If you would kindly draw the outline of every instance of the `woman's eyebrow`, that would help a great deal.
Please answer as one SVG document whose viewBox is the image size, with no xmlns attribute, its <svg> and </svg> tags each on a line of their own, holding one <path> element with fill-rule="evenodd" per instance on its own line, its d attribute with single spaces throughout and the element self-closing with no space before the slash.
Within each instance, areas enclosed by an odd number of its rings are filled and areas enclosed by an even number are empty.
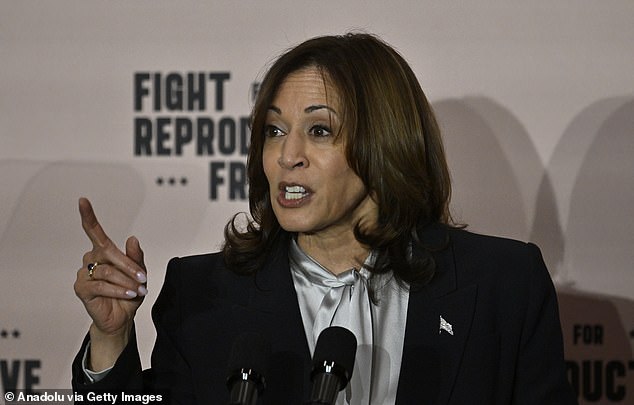
<svg viewBox="0 0 634 405">
<path fill-rule="evenodd" d="M 332 108 L 326 105 L 319 104 L 321 105 L 313 105 L 306 108 L 305 108 L 304 112 L 307 113 L 311 113 L 318 110 L 322 109 L 326 109 L 333 113 L 333 114 L 337 115 L 337 112 Z"/>
<path fill-rule="evenodd" d="M 272 111 L 278 114 L 279 115 L 281 115 L 281 109 L 273 105 L 272 105 L 268 107 L 269 112 L 270 111 Z"/>
<path fill-rule="evenodd" d="M 325 109 L 331 112 L 337 116 L 337 112 L 331 107 L 327 105 L 324 105 L 320 104 L 318 105 L 312 105 L 305 108 L 304 111 L 306 113 L 310 113 L 323 109 Z M 274 112 L 279 115 L 283 114 L 282 113 L 281 109 L 274 105 L 268 106 L 268 110 Z"/>
</svg>

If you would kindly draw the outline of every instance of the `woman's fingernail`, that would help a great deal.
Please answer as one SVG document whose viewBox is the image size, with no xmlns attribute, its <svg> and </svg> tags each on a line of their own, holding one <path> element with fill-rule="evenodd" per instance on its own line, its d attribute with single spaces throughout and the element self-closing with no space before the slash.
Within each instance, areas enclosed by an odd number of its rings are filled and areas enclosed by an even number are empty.
<svg viewBox="0 0 634 405">
<path fill-rule="evenodd" d="M 136 292 L 131 290 L 127 290 L 126 293 L 127 296 L 131 298 L 133 298 L 137 297 L 137 293 Z"/>
<path fill-rule="evenodd" d="M 142 285 L 140 287 L 139 285 L 138 291 L 140 296 L 146 296 L 148 292 L 146 287 Z"/>
<path fill-rule="evenodd" d="M 145 283 L 147 280 L 146 275 L 141 272 L 137 272 L 136 275 L 137 280 L 142 283 Z"/>
</svg>

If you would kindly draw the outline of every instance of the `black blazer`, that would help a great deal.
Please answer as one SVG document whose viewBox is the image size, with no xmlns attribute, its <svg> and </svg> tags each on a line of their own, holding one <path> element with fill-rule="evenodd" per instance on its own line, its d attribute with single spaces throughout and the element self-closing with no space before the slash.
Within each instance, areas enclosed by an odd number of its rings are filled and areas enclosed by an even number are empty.
<svg viewBox="0 0 634 405">
<path fill-rule="evenodd" d="M 438 270 L 428 286 L 410 292 L 397 404 L 488 404 L 536 405 L 541 404 L 577 404 L 566 379 L 561 334 L 555 290 L 537 247 L 532 244 L 473 234 L 463 230 L 436 229 L 423 232 L 424 240 L 429 243 L 449 240 L 448 247 L 434 254 Z M 89 390 L 106 390 L 115 392 L 138 390 L 168 393 L 173 403 L 225 404 L 229 398 L 225 382 L 230 349 L 235 337 L 246 331 L 255 331 L 267 337 L 272 346 L 272 355 L 267 373 L 267 389 L 259 404 L 300 404 L 307 400 L 311 360 L 288 262 L 288 236 L 284 236 L 270 254 L 266 264 L 255 276 L 240 276 L 226 270 L 219 253 L 172 259 L 169 263 L 164 284 L 152 311 L 157 337 L 152 356 L 152 369 L 142 373 L 134 335 L 107 378 L 94 384 L 86 384 L 81 368 L 81 358 L 86 340 L 73 365 L 73 388 L 78 392 Z M 452 325 L 453 335 L 440 330 L 440 316 Z"/>
</svg>

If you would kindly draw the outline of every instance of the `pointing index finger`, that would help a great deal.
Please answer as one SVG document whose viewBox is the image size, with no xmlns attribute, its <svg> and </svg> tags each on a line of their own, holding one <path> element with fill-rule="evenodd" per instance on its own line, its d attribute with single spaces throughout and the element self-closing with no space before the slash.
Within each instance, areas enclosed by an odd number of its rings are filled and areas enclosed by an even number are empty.
<svg viewBox="0 0 634 405">
<path fill-rule="evenodd" d="M 118 249 L 106 234 L 97 219 L 91 204 L 89 200 L 83 197 L 79 199 L 79 209 L 81 217 L 83 229 L 93 244 L 93 250 L 97 249 L 101 251 L 99 259 L 111 264 L 117 269 L 124 272 L 131 278 L 141 283 L 146 282 L 145 267 L 142 256 L 142 252 L 137 240 L 136 245 L 134 250 L 135 254 L 131 257 L 129 257 Z"/>
<path fill-rule="evenodd" d="M 89 200 L 83 197 L 79 199 L 79 210 L 81 218 L 82 226 L 86 234 L 92 242 L 93 246 L 98 247 L 96 246 L 103 247 L 109 242 L 109 239 L 98 221 L 91 204 Z"/>
</svg>

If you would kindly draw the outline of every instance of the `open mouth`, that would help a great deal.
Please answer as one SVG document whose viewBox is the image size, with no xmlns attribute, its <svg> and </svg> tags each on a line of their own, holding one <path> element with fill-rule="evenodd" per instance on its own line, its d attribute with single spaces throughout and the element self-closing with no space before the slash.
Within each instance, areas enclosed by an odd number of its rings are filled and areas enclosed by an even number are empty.
<svg viewBox="0 0 634 405">
<path fill-rule="evenodd" d="M 310 200 L 310 197 L 313 193 L 311 189 L 305 186 L 294 183 L 280 183 L 279 187 L 280 193 L 278 194 L 277 201 L 281 206 L 290 208 L 302 206 Z"/>
<path fill-rule="evenodd" d="M 294 186 L 286 186 L 284 189 L 284 198 L 288 200 L 298 200 L 307 196 L 309 194 L 303 186 L 296 185 Z"/>
</svg>

